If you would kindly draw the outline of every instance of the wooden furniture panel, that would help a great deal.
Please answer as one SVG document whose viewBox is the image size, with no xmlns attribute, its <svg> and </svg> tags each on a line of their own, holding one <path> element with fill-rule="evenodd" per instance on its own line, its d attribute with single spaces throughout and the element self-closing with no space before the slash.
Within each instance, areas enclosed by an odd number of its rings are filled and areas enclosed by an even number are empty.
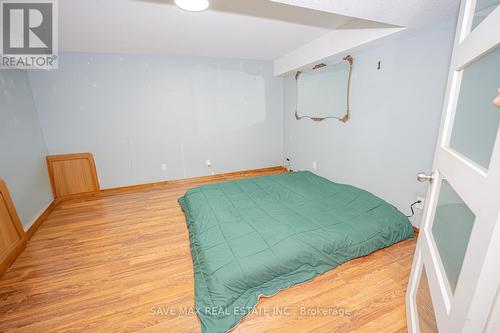
<svg viewBox="0 0 500 333">
<path fill-rule="evenodd" d="M 11 220 L 10 216 L 4 201 L 3 196 L 0 196 L 0 259 L 3 259 L 6 253 L 15 243 L 21 239 Z"/>
<path fill-rule="evenodd" d="M 26 238 L 25 233 L 20 221 L 9 193 L 6 184 L 3 180 L 0 180 L 0 275 L 3 274 L 10 265 L 24 248 L 26 245 Z"/>
<path fill-rule="evenodd" d="M 63 197 L 76 194 L 98 192 L 100 189 L 94 161 L 92 153 L 81 153 L 79 154 L 71 154 L 47 156 L 47 164 L 53 193 L 55 198 Z"/>
</svg>

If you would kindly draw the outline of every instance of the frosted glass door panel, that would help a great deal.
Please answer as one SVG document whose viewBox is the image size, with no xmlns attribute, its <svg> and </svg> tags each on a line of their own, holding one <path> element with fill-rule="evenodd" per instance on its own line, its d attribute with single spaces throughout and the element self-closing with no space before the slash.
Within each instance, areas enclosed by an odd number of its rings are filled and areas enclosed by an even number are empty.
<svg viewBox="0 0 500 333">
<path fill-rule="evenodd" d="M 477 0 L 473 19 L 472 28 L 473 29 L 479 25 L 499 4 L 500 0 Z"/>
<path fill-rule="evenodd" d="M 475 216 L 447 181 L 443 180 L 441 186 L 435 215 L 432 227 L 432 234 L 435 242 L 451 288 L 454 292 L 458 280 L 475 218 Z"/>
<path fill-rule="evenodd" d="M 500 119 L 500 110 L 493 105 L 492 101 L 497 94 L 497 89 L 500 88 L 500 48 L 498 48 L 470 65 L 464 70 L 453 128 L 450 143 L 450 147 L 454 150 L 483 167 L 487 169 L 491 158 Z"/>
</svg>

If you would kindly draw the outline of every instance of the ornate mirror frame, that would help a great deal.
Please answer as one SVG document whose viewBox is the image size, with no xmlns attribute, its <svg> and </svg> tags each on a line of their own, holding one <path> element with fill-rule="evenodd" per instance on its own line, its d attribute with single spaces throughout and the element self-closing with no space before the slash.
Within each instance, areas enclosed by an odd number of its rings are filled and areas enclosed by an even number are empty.
<svg viewBox="0 0 500 333">
<path fill-rule="evenodd" d="M 334 116 L 322 117 L 313 117 L 305 115 L 299 116 L 297 109 L 295 112 L 295 118 L 298 120 L 305 118 L 308 118 L 312 120 L 317 122 L 332 118 L 337 119 L 345 124 L 349 120 L 350 114 L 350 86 L 352 73 L 353 61 L 353 57 L 350 55 L 348 55 L 342 59 L 347 62 L 348 62 L 349 66 L 349 72 L 347 86 L 346 110 L 345 116 L 341 117 Z M 325 63 L 321 63 L 316 65 L 311 69 L 315 70 L 327 66 Z M 298 70 L 295 75 L 295 79 L 297 82 L 302 72 Z"/>
</svg>

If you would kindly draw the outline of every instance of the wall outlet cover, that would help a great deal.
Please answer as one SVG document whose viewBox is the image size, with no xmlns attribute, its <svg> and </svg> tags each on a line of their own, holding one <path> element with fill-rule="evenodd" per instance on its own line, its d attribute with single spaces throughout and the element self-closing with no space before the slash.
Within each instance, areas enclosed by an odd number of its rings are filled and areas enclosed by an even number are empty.
<svg viewBox="0 0 500 333">
<path fill-rule="evenodd" d="M 416 209 L 423 210 L 425 205 L 425 198 L 423 197 L 417 197 L 417 201 L 422 201 L 419 203 L 415 204 L 415 206 L 414 206 Z"/>
</svg>

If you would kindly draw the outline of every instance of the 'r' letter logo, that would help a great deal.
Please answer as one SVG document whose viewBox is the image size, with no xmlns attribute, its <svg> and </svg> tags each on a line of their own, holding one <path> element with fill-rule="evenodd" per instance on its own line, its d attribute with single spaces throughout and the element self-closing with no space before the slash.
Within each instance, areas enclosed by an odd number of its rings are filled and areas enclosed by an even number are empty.
<svg viewBox="0 0 500 333">
<path fill-rule="evenodd" d="M 53 18 L 52 14 L 53 12 L 52 3 L 36 2 L 31 3 L 15 2 L 2 2 L 2 24 L 3 54 L 51 54 L 53 42 Z"/>
</svg>

